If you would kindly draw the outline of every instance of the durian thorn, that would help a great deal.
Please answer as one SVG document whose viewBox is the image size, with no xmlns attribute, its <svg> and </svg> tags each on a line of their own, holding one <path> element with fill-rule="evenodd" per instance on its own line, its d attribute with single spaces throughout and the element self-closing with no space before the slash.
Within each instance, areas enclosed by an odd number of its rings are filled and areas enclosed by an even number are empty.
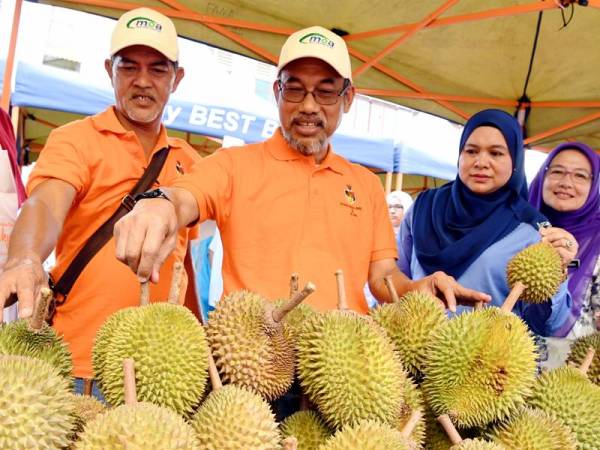
<svg viewBox="0 0 600 450">
<path fill-rule="evenodd" d="M 150 302 L 150 288 L 149 281 L 145 281 L 140 284 L 140 306 L 144 306 L 149 304 Z"/>
<path fill-rule="evenodd" d="M 137 402 L 136 384 L 135 375 L 135 364 L 133 358 L 127 358 L 123 360 L 124 388 L 124 397 L 126 405 L 135 405 Z"/>
<path fill-rule="evenodd" d="M 512 288 L 509 294 L 500 309 L 505 312 L 511 312 L 519 298 L 527 287 L 521 282 L 517 281 Z"/>
<path fill-rule="evenodd" d="M 392 302 L 395 303 L 399 301 L 400 300 L 392 280 L 392 276 L 387 274 L 384 278 L 384 282 L 389 292 L 392 299 Z"/>
<path fill-rule="evenodd" d="M 459 444 L 463 441 L 460 435 L 456 429 L 450 418 L 448 414 L 444 414 L 437 417 L 438 422 L 441 424 L 453 445 Z"/>
<path fill-rule="evenodd" d="M 222 382 L 211 351 L 209 346 L 208 357 L 208 365 L 209 375 L 213 391 L 216 391 L 222 388 Z"/>
<path fill-rule="evenodd" d="M 168 303 L 173 304 L 179 304 L 179 299 L 183 277 L 184 265 L 180 260 L 176 260 L 173 265 L 173 271 L 171 284 L 168 299 Z"/>
<path fill-rule="evenodd" d="M 302 291 L 298 292 L 288 301 L 278 308 L 273 310 L 272 314 L 272 318 L 275 323 L 280 323 L 285 316 L 296 307 L 303 301 L 312 293 L 315 291 L 316 287 L 312 282 L 308 282 L 305 286 Z"/>
<path fill-rule="evenodd" d="M 289 436 L 282 441 L 282 446 L 283 450 L 297 450 L 298 446 L 298 440 L 293 436 Z"/>
<path fill-rule="evenodd" d="M 338 297 L 338 310 L 345 311 L 349 310 L 348 306 L 347 301 L 343 271 L 339 268 L 335 273 L 337 285 Z"/>
<path fill-rule="evenodd" d="M 42 327 L 47 315 L 48 306 L 53 295 L 53 292 L 48 288 L 42 288 L 40 292 L 40 299 L 37 304 L 35 308 L 34 312 L 32 316 L 28 322 L 29 328 L 34 331 L 39 331 Z"/>
<path fill-rule="evenodd" d="M 400 433 L 406 438 L 410 436 L 419 422 L 423 416 L 421 409 L 415 409 L 411 414 L 408 420 L 405 424 Z"/>
<path fill-rule="evenodd" d="M 578 368 L 584 375 L 587 375 L 587 373 L 589 369 L 590 368 L 595 355 L 595 350 L 591 345 L 588 349 L 586 354 L 582 362 Z"/>
<path fill-rule="evenodd" d="M 295 272 L 291 274 L 290 283 L 290 292 L 289 297 L 292 298 L 298 292 L 299 288 L 299 274 Z"/>
</svg>

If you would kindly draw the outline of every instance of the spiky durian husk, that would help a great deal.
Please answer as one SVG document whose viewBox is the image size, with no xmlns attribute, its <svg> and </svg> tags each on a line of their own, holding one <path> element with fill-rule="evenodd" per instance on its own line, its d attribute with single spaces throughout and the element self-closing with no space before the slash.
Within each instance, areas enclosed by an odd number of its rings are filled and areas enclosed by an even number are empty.
<svg viewBox="0 0 600 450">
<path fill-rule="evenodd" d="M 503 446 L 495 443 L 482 440 L 478 438 L 473 439 L 467 439 L 460 443 L 450 447 L 450 450 L 506 450 Z"/>
<path fill-rule="evenodd" d="M 578 449 L 585 450 L 598 449 L 598 438 L 600 434 L 600 388 L 589 381 L 586 376 L 577 369 L 569 367 L 562 367 L 551 371 L 541 374 L 534 386 L 532 395 L 528 401 L 531 406 L 541 409 L 564 423 L 576 436 Z"/>
<path fill-rule="evenodd" d="M 337 429 L 347 424 L 351 424 L 364 419 L 374 419 L 385 423 L 394 424 L 398 419 L 404 396 L 405 373 L 393 345 L 385 333 L 377 324 L 363 317 L 338 311 L 331 311 L 314 317 L 306 323 L 298 340 L 298 372 L 301 385 L 311 401 L 316 405 L 327 423 Z"/>
<path fill-rule="evenodd" d="M 180 416 L 170 409 L 147 403 L 140 403 L 133 405 L 123 405 L 101 414 L 88 424 L 74 447 L 78 450 L 196 450 L 200 448 L 197 438 L 192 427 Z"/>
<path fill-rule="evenodd" d="M 110 323 L 111 335 L 102 337 L 102 346 L 103 362 L 98 364 L 97 377 L 106 400 L 113 406 L 124 404 L 123 371 L 123 359 L 130 358 L 134 359 L 137 395 L 138 401 L 145 401 L 170 408 L 182 415 L 189 415 L 199 401 L 206 387 L 208 363 L 208 346 L 203 328 L 191 312 L 183 306 L 160 303 L 155 303 L 146 306 L 128 309 L 119 314 L 118 323 Z"/>
<path fill-rule="evenodd" d="M 76 436 L 83 431 L 86 424 L 96 418 L 100 414 L 106 411 L 106 406 L 101 402 L 92 396 L 75 394 L 71 394 L 70 396 L 74 406 L 75 425 L 73 441 L 76 437 Z"/>
<path fill-rule="evenodd" d="M 507 268 L 507 277 L 509 286 L 512 288 L 517 281 L 521 282 L 527 287 L 520 298 L 528 302 L 535 303 L 542 303 L 547 301 L 556 294 L 564 278 L 562 267 L 561 257 L 551 244 L 541 242 L 527 247 L 515 255 L 509 262 Z"/>
<path fill-rule="evenodd" d="M 329 438 L 332 433 L 318 414 L 313 411 L 307 410 L 297 412 L 286 418 L 280 425 L 280 430 L 283 438 L 293 436 L 298 440 L 298 450 L 315 450 Z"/>
<path fill-rule="evenodd" d="M 204 450 L 222 450 L 226 449 L 237 450 L 272 450 L 279 449 L 280 436 L 274 416 L 268 404 L 258 394 L 251 392 L 245 388 L 233 385 L 227 385 L 216 391 L 212 391 L 193 417 L 191 423 L 197 434 L 200 443 L 200 447 Z"/>
<path fill-rule="evenodd" d="M 95 335 L 92 354 L 92 364 L 95 378 L 100 389 L 103 390 L 102 381 L 99 374 L 103 372 L 104 364 L 106 360 L 107 348 L 109 342 L 115 330 L 121 325 L 122 321 L 121 317 L 129 315 L 137 307 L 129 307 L 117 311 L 109 316 Z"/>
<path fill-rule="evenodd" d="M 72 358 L 67 346 L 57 334 L 53 328 L 44 323 L 39 331 L 35 331 L 31 330 L 26 320 L 18 320 L 14 322 L 0 326 L 0 354 L 29 356 L 41 359 L 47 362 L 57 369 L 62 376 L 70 380 L 72 376 Z"/>
<path fill-rule="evenodd" d="M 404 367 L 414 376 L 419 377 L 423 370 L 427 357 L 425 349 L 438 328 L 447 321 L 444 310 L 440 308 L 436 299 L 427 294 L 414 291 L 403 296 L 399 302 L 380 306 L 371 311 L 371 315 L 376 322 L 384 328 L 397 348 Z"/>
<path fill-rule="evenodd" d="M 559 420 L 538 409 L 525 408 L 504 422 L 497 425 L 488 433 L 487 437 L 496 443 L 501 444 L 508 450 L 576 450 L 575 436 L 568 427 Z"/>
<path fill-rule="evenodd" d="M 57 369 L 44 361 L 24 356 L 2 355 L 0 359 L 0 377 L 2 384 L 0 391 L 0 448 L 14 450 L 38 450 L 66 448 L 69 444 L 69 437 L 75 425 L 74 408 L 70 396 L 70 388 L 69 381 L 60 375 Z"/>
<path fill-rule="evenodd" d="M 354 450 L 358 449 L 365 450 L 411 450 L 413 443 L 409 440 L 403 437 L 400 432 L 389 425 L 372 420 L 364 420 L 352 425 L 348 425 L 337 432 L 318 448 L 318 450 Z"/>
<path fill-rule="evenodd" d="M 415 410 L 420 410 L 423 414 L 425 409 L 423 397 L 421 392 L 410 376 L 407 376 L 405 380 L 404 389 L 404 401 L 400 410 L 400 414 L 396 428 L 401 431 Z M 417 449 L 423 448 L 425 437 L 425 432 L 426 424 L 424 414 L 414 428 L 410 436 L 411 440 L 415 443 L 414 448 Z"/>
<path fill-rule="evenodd" d="M 576 367 L 581 364 L 587 353 L 589 347 L 595 348 L 595 355 L 591 365 L 587 373 L 587 376 L 589 380 L 599 386 L 600 386 L 600 332 L 595 332 L 593 334 L 576 339 L 571 347 L 571 351 L 567 359 L 567 363 L 574 363 Z"/>
<path fill-rule="evenodd" d="M 432 341 L 429 352 L 429 358 L 425 371 L 425 379 L 422 385 L 424 393 L 435 415 L 448 414 L 459 427 L 485 426 L 491 421 L 503 419 L 521 407 L 535 380 L 536 364 L 535 344 L 524 322 L 513 314 L 504 312 L 497 308 L 489 308 L 462 314 L 442 326 Z"/>
<path fill-rule="evenodd" d="M 295 367 L 294 348 L 293 343 L 286 337 L 285 324 L 274 328 L 265 326 L 265 310 L 268 306 L 267 300 L 258 294 L 247 291 L 238 291 L 230 294 L 222 299 L 210 314 L 206 330 L 218 370 L 224 383 L 230 383 L 245 387 L 263 396 L 268 400 L 274 400 L 287 392 L 293 381 Z"/>
</svg>

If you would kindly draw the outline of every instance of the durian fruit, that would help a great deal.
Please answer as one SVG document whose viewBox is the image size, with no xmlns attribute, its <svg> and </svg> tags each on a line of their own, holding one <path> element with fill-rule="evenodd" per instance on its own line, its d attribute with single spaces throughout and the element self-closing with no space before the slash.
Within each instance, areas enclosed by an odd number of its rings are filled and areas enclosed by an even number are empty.
<svg viewBox="0 0 600 450">
<path fill-rule="evenodd" d="M 427 358 L 426 349 L 428 344 L 440 326 L 444 324 L 447 320 L 443 309 L 439 307 L 438 301 L 429 294 L 413 291 L 406 294 L 397 302 L 383 305 L 372 310 L 370 314 L 377 323 L 384 328 L 390 337 L 399 353 L 404 367 L 411 374 L 416 377 L 421 376 Z"/>
<path fill-rule="evenodd" d="M 54 329 L 46 324 L 43 319 L 53 292 L 44 287 L 41 293 L 41 300 L 36 306 L 32 319 L 22 319 L 0 326 L 0 354 L 7 355 L 17 355 L 28 356 L 41 359 L 47 362 L 57 369 L 62 376 L 70 380 L 72 376 L 72 358 L 67 346 L 57 334 Z"/>
<path fill-rule="evenodd" d="M 593 334 L 576 339 L 572 345 L 570 353 L 567 359 L 567 363 L 571 363 L 579 366 L 583 361 L 590 347 L 594 349 L 596 354 L 587 373 L 588 379 L 596 385 L 600 386 L 600 332 L 597 331 Z"/>
<path fill-rule="evenodd" d="M 477 426 L 482 427 L 495 420 L 501 420 L 522 406 L 535 380 L 536 366 L 535 345 L 526 325 L 519 317 L 500 308 L 487 308 L 459 315 L 442 326 L 429 346 L 429 358 L 425 370 L 425 378 L 422 388 L 429 404 L 436 415 L 449 414 L 457 425 L 464 428 Z M 505 304 L 507 308 L 513 307 Z"/>
<path fill-rule="evenodd" d="M 332 432 L 326 425 L 316 412 L 309 410 L 299 411 L 286 418 L 280 425 L 280 430 L 283 437 L 295 437 L 298 441 L 297 450 L 315 450 L 331 436 Z"/>
<path fill-rule="evenodd" d="M 450 417 L 444 414 L 439 416 L 438 420 L 446 432 L 453 445 L 450 448 L 450 450 L 504 450 L 504 447 L 498 444 L 477 438 L 469 439 L 462 439 L 462 438 L 454 426 Z"/>
<path fill-rule="evenodd" d="M 509 262 L 506 269 L 508 283 L 511 288 L 511 295 L 531 303 L 542 303 L 547 301 L 555 295 L 564 279 L 564 274 L 560 255 L 551 244 L 540 242 L 527 247 L 515 255 Z"/>
<path fill-rule="evenodd" d="M 34 450 L 57 449 L 68 447 L 70 436 L 75 426 L 74 407 L 70 397 L 70 382 L 60 375 L 58 370 L 45 361 L 24 356 L 2 355 L 0 359 L 0 377 L 2 384 L 0 391 L 0 448 L 14 450 Z"/>
<path fill-rule="evenodd" d="M 497 425 L 488 434 L 488 438 L 497 443 L 502 445 L 508 450 L 576 450 L 576 439 L 570 429 L 559 420 L 538 409 L 525 408 L 504 422 Z"/>
<path fill-rule="evenodd" d="M 539 376 L 534 386 L 532 394 L 528 401 L 530 406 L 541 409 L 557 419 L 561 420 L 576 436 L 578 449 L 590 450 L 599 448 L 600 424 L 600 388 L 589 381 L 584 373 L 574 367 L 562 367 L 551 371 L 543 373 Z"/>
<path fill-rule="evenodd" d="M 75 426 L 69 440 L 74 441 L 68 449 L 74 449 L 75 443 L 78 439 L 80 433 L 84 431 L 85 425 L 93 420 L 100 414 L 106 411 L 106 406 L 95 398 L 91 396 L 71 393 L 70 396 L 72 402 L 74 406 L 74 410 Z"/>
<path fill-rule="evenodd" d="M 396 426 L 399 430 L 403 430 L 407 425 L 412 416 L 415 411 L 424 411 L 425 407 L 422 394 L 413 380 L 410 376 L 407 376 L 404 385 L 404 401 L 400 411 L 399 417 Z M 420 414 L 420 418 L 413 428 L 410 438 L 415 444 L 417 448 L 421 448 L 424 444 L 425 440 L 426 420 L 424 414 Z"/>
<path fill-rule="evenodd" d="M 295 349 L 283 322 L 284 316 L 316 289 L 312 283 L 308 283 L 306 287 L 285 305 L 277 309 L 268 301 L 258 294 L 247 291 L 233 292 L 222 299 L 214 310 L 210 312 L 206 330 L 208 339 L 216 364 L 224 383 L 230 383 L 245 387 L 261 395 L 270 402 L 287 392 L 293 381 L 295 369 Z"/>
</svg>

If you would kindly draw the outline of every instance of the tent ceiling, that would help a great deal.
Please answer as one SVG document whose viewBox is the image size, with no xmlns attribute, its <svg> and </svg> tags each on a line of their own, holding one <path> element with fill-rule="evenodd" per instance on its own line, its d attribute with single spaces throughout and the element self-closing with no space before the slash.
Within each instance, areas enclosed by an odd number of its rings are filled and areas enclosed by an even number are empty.
<svg viewBox="0 0 600 450">
<path fill-rule="evenodd" d="M 600 69 L 600 0 L 588 0 L 588 6 L 573 5 L 564 10 L 566 20 L 574 13 L 570 23 L 563 28 L 563 15 L 554 0 L 427 0 L 416 1 L 400 0 L 293 2 L 279 0 L 241 1 L 187 0 L 122 1 L 112 0 L 41 0 L 46 3 L 117 17 L 124 11 L 143 4 L 157 9 L 174 18 L 180 34 L 206 43 L 273 63 L 286 35 L 302 27 L 316 24 L 344 30 L 351 53 L 356 85 L 363 91 L 410 107 L 461 122 L 477 111 L 486 107 L 499 107 L 513 113 L 523 92 L 540 12 L 542 16 L 538 43 L 527 91 L 532 107 L 527 123 L 527 134 L 532 142 L 550 147 L 563 140 L 580 139 L 600 149 L 600 91 L 597 87 L 597 74 Z M 582 124 L 557 132 L 557 127 L 578 123 Z"/>
</svg>

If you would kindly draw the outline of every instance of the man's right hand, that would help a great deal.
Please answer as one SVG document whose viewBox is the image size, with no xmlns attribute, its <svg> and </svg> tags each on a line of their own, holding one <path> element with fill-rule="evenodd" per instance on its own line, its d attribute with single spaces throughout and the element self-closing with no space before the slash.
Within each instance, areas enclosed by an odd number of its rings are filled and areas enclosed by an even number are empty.
<svg viewBox="0 0 600 450">
<path fill-rule="evenodd" d="M 28 258 L 9 260 L 0 274 L 0 323 L 3 318 L 3 309 L 12 295 L 16 296 L 19 302 L 18 310 L 20 318 L 30 317 L 33 313 L 34 307 L 39 298 L 41 288 L 47 287 L 47 277 L 39 260 Z"/>
</svg>

